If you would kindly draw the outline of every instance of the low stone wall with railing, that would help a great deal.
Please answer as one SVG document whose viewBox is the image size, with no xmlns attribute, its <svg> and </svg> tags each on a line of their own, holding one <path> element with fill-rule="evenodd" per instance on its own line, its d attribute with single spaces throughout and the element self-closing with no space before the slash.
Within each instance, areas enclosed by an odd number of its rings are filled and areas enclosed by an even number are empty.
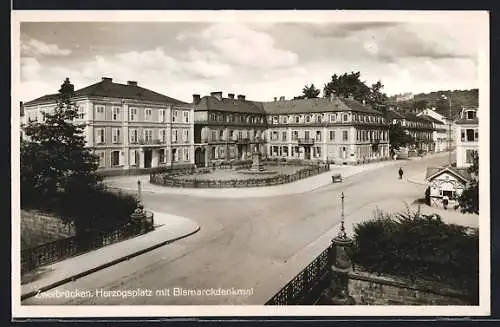
<svg viewBox="0 0 500 327">
<path fill-rule="evenodd" d="M 329 165 L 321 164 L 308 164 L 303 168 L 292 174 L 280 174 L 272 176 L 262 176 L 254 178 L 241 179 L 219 180 L 202 180 L 195 177 L 191 178 L 175 178 L 175 176 L 184 175 L 188 175 L 198 173 L 206 173 L 210 172 L 210 168 L 204 168 L 187 171 L 183 171 L 156 173 L 150 173 L 150 183 L 163 186 L 185 188 L 233 188 L 256 187 L 271 186 L 289 183 L 329 171 Z M 281 162 L 265 161 L 263 165 L 299 165 L 299 163 L 291 162 Z M 231 167 L 236 170 L 241 169 L 250 168 L 251 165 L 244 164 Z"/>
<path fill-rule="evenodd" d="M 152 212 L 145 211 L 146 216 L 144 224 L 138 223 L 130 223 L 108 232 L 90 232 L 61 239 L 34 247 L 21 250 L 21 273 L 26 273 L 38 267 L 49 264 L 93 250 L 134 237 L 153 230 L 154 218 Z"/>
</svg>

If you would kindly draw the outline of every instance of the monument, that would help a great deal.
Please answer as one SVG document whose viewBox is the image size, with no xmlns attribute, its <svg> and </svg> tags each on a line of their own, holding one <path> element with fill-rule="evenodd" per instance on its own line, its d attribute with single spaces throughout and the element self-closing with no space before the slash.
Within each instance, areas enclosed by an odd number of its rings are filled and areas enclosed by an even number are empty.
<svg viewBox="0 0 500 327">
<path fill-rule="evenodd" d="M 250 171 L 254 171 L 255 172 L 259 171 L 264 171 L 265 169 L 261 161 L 261 154 L 255 145 L 252 155 L 252 161 L 253 159 L 252 165 L 250 169 Z"/>
</svg>

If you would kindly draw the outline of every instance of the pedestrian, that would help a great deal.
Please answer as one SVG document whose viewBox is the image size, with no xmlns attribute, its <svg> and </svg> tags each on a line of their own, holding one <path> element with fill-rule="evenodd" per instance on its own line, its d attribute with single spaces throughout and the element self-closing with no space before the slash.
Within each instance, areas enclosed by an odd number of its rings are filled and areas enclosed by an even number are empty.
<svg viewBox="0 0 500 327">
<path fill-rule="evenodd" d="M 403 175 L 403 171 L 401 167 L 400 167 L 398 172 L 399 176 L 399 179 L 402 179 Z"/>
<path fill-rule="evenodd" d="M 443 206 L 444 210 L 448 210 L 447 209 L 449 203 L 449 199 L 448 196 L 444 196 L 443 199 Z"/>
</svg>

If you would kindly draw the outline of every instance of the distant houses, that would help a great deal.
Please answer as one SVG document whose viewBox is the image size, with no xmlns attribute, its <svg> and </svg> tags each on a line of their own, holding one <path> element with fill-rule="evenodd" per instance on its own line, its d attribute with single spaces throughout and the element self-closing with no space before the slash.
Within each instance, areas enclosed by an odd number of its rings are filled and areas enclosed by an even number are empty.
<svg viewBox="0 0 500 327">
<path fill-rule="evenodd" d="M 452 166 L 429 168 L 427 170 L 426 179 L 429 184 L 429 201 L 431 205 L 447 207 L 454 207 L 458 206 L 458 199 L 472 178 L 467 168 L 473 164 L 473 154 L 479 151 L 479 123 L 477 115 L 477 108 L 463 108 L 460 115 L 460 119 L 455 122 L 456 156 L 456 165 Z"/>
</svg>

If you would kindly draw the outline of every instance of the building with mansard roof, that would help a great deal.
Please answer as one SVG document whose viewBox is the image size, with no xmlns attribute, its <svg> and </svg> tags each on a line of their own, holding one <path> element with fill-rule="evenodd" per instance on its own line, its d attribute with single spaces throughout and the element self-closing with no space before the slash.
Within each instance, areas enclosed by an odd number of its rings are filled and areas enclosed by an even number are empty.
<svg viewBox="0 0 500 327">
<path fill-rule="evenodd" d="M 389 149 L 388 126 L 382 113 L 352 99 L 339 97 L 285 100 L 284 96 L 267 102 L 247 100 L 244 95 L 228 94 L 227 98 L 223 97 L 222 92 L 214 92 L 206 96 L 192 95 L 195 112 L 195 155 L 197 166 L 220 160 L 247 159 L 255 149 L 268 158 L 298 159 L 324 161 L 346 164 L 355 164 L 389 158 Z"/>
<path fill-rule="evenodd" d="M 125 84 L 116 83 L 110 78 L 104 77 L 99 82 L 75 91 L 72 100 L 78 108 L 79 115 L 76 122 L 86 124 L 84 134 L 87 144 L 99 158 L 99 168 L 101 172 L 111 174 L 120 174 L 125 172 L 162 166 L 175 167 L 182 167 L 194 164 L 194 111 L 192 105 L 139 86 L 136 81 L 130 81 Z M 22 104 L 24 115 L 21 120 L 25 123 L 29 121 L 43 122 L 43 112 L 51 112 L 56 107 L 59 94 L 50 94 Z"/>
</svg>

